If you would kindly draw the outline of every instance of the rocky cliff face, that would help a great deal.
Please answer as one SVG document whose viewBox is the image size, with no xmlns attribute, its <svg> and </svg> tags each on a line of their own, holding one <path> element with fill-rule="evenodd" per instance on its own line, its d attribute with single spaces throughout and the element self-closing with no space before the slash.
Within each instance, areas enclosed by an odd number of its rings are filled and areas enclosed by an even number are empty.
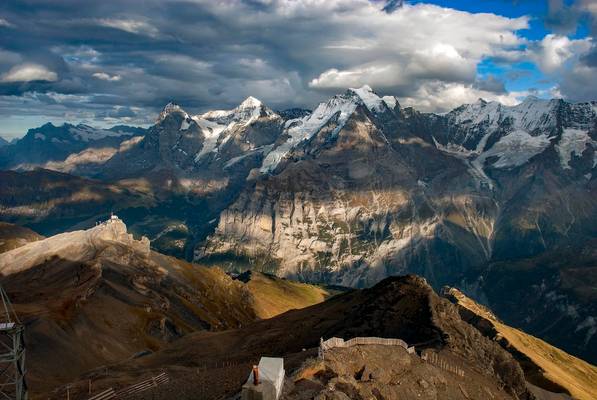
<svg viewBox="0 0 597 400">
<path fill-rule="evenodd" d="M 368 286 L 389 275 L 410 271 L 422 274 L 437 282 L 448 276 L 460 274 L 465 267 L 485 260 L 489 253 L 487 238 L 492 228 L 494 205 L 489 201 L 473 201 L 466 192 L 456 196 L 449 195 L 449 186 L 472 187 L 472 180 L 446 177 L 432 165 L 427 165 L 429 176 L 419 178 L 419 169 L 406 163 L 403 152 L 394 151 L 386 142 L 382 131 L 369 121 L 363 109 L 333 139 L 329 137 L 332 127 L 312 140 L 331 143 L 321 147 L 311 144 L 315 150 L 304 149 L 300 161 L 288 164 L 280 173 L 258 181 L 252 189 L 241 194 L 233 205 L 222 212 L 216 232 L 199 255 L 211 256 L 221 254 L 232 259 L 236 257 L 250 265 L 260 266 L 283 275 L 352 286 Z M 454 257 L 457 252 L 466 254 L 467 264 L 458 263 Z M 437 261 L 445 268 L 437 268 Z M 439 176 L 431 176 L 436 170 Z"/>
</svg>

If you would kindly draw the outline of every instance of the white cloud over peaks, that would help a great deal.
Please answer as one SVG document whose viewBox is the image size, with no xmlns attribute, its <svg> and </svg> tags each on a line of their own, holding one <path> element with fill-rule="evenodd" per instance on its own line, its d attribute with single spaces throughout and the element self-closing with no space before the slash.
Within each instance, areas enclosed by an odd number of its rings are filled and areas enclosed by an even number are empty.
<svg viewBox="0 0 597 400">
<path fill-rule="evenodd" d="M 39 64 L 25 63 L 13 67 L 7 72 L 1 75 L 0 80 L 2 82 L 18 82 L 41 81 L 48 81 L 52 82 L 57 81 L 58 77 L 56 73 Z"/>
<path fill-rule="evenodd" d="M 104 72 L 96 72 L 98 73 L 93 73 L 93 75 L 92 76 L 98 79 L 108 81 L 118 81 L 122 78 L 121 77 L 120 75 L 110 75 Z"/>
<path fill-rule="evenodd" d="M 410 94 L 399 99 L 402 106 L 411 106 L 421 111 L 438 112 L 445 112 L 453 109 L 463 104 L 468 104 L 476 101 L 480 98 L 489 101 L 497 101 L 505 105 L 516 105 L 525 97 L 530 93 L 526 92 L 513 92 L 498 94 L 485 90 L 475 88 L 472 84 L 454 83 L 449 83 L 439 81 L 425 82 Z"/>
<path fill-rule="evenodd" d="M 564 66 L 568 61 L 581 55 L 590 50 L 592 41 L 588 38 L 572 40 L 565 36 L 551 34 L 547 34 L 538 44 L 532 57 L 543 71 L 547 73 L 551 73 L 556 72 Z"/>
<path fill-rule="evenodd" d="M 334 12 L 334 20 L 327 25 L 341 24 L 351 29 L 343 29 L 338 26 L 329 27 L 328 34 L 320 44 L 330 56 L 335 56 L 338 61 L 338 66 L 326 70 L 309 81 L 310 88 L 338 89 L 365 84 L 381 89 L 392 89 L 400 91 L 426 80 L 440 80 L 446 82 L 472 83 L 476 76 L 476 66 L 483 58 L 493 56 L 520 57 L 520 46 L 525 43 L 515 32 L 528 27 L 528 17 L 509 18 L 491 14 L 475 14 L 426 4 L 406 5 L 389 14 L 380 12 L 377 4 L 354 0 L 342 6 L 351 10 L 344 12 Z"/>
</svg>

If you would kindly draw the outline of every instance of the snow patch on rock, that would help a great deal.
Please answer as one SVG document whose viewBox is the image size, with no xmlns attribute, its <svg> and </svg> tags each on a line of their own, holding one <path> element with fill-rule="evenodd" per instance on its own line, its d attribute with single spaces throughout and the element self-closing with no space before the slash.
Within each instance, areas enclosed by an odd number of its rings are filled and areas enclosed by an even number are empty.
<svg viewBox="0 0 597 400">
<path fill-rule="evenodd" d="M 590 143 L 596 147 L 597 147 L 597 142 L 592 139 L 588 134 L 588 132 L 580 129 L 568 128 L 564 128 L 561 139 L 556 148 L 559 155 L 562 168 L 567 169 L 571 169 L 569 164 L 573 155 L 580 157 Z M 595 165 L 596 157 L 593 164 L 593 168 Z"/>
<path fill-rule="evenodd" d="M 483 153 L 477 158 L 482 166 L 489 157 L 498 157 L 498 160 L 491 165 L 496 168 L 513 168 L 524 164 L 530 160 L 531 158 L 544 151 L 555 137 L 549 137 L 545 134 L 534 136 L 523 130 L 516 130 L 503 137 L 488 150 Z"/>
<path fill-rule="evenodd" d="M 76 126 L 69 129 L 69 132 L 77 139 L 86 142 L 98 140 L 108 137 L 118 137 L 123 136 L 123 132 L 99 129 L 86 125 L 81 124 Z"/>
<path fill-rule="evenodd" d="M 207 154 L 216 150 L 217 145 L 220 134 L 228 127 L 225 125 L 220 125 L 214 122 L 196 117 L 193 117 L 194 120 L 198 125 L 201 129 L 204 139 L 203 146 L 199 153 L 195 157 L 196 162 L 202 157 Z"/>
<path fill-rule="evenodd" d="M 382 99 L 391 110 L 395 109 L 395 108 L 398 103 L 398 101 L 396 97 L 394 96 L 383 96 Z"/>
<path fill-rule="evenodd" d="M 464 147 L 458 144 L 452 143 L 451 142 L 444 145 L 437 141 L 433 135 L 432 138 L 436 148 L 448 154 L 455 156 L 459 158 L 467 158 L 476 153 L 475 152 Z"/>
<path fill-rule="evenodd" d="M 186 130 L 190 127 L 190 123 L 188 119 L 184 119 L 181 124 L 180 130 Z"/>
</svg>

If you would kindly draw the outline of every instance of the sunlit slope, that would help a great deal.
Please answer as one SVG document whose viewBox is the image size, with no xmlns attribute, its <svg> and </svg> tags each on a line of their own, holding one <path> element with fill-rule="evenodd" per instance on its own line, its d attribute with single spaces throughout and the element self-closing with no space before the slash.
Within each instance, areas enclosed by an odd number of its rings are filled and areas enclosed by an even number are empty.
<svg viewBox="0 0 597 400">
<path fill-rule="evenodd" d="M 301 309 L 321 302 L 333 295 L 332 291 L 319 286 L 292 281 L 256 272 L 248 272 L 240 277 L 246 284 L 254 299 L 253 307 L 256 315 L 260 318 L 270 318 L 292 309 Z"/>
<path fill-rule="evenodd" d="M 522 331 L 506 325 L 497 319 L 491 311 L 467 297 L 456 289 L 450 288 L 449 293 L 457 302 L 461 306 L 487 321 L 492 325 L 496 332 L 496 341 L 502 338 L 507 341 L 507 345 L 526 356 L 542 370 L 544 378 L 564 388 L 575 398 L 582 400 L 594 400 L 597 396 L 597 367 L 575 357 L 537 338 Z"/>
</svg>

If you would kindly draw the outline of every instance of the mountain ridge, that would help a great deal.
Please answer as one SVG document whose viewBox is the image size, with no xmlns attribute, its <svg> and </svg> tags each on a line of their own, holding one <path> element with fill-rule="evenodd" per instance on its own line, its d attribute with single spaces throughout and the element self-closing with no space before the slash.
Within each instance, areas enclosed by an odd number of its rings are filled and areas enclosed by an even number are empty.
<svg viewBox="0 0 597 400">
<path fill-rule="evenodd" d="M 23 137 L 1 147 L 0 154 L 0 169 L 29 169 L 43 165 L 48 162 L 63 161 L 70 155 L 92 148 L 107 148 L 118 147 L 122 141 L 144 134 L 144 128 L 117 125 L 109 129 L 97 129 L 85 124 L 74 125 L 67 123 L 57 126 L 49 122 L 37 128 L 30 129 Z"/>
</svg>

